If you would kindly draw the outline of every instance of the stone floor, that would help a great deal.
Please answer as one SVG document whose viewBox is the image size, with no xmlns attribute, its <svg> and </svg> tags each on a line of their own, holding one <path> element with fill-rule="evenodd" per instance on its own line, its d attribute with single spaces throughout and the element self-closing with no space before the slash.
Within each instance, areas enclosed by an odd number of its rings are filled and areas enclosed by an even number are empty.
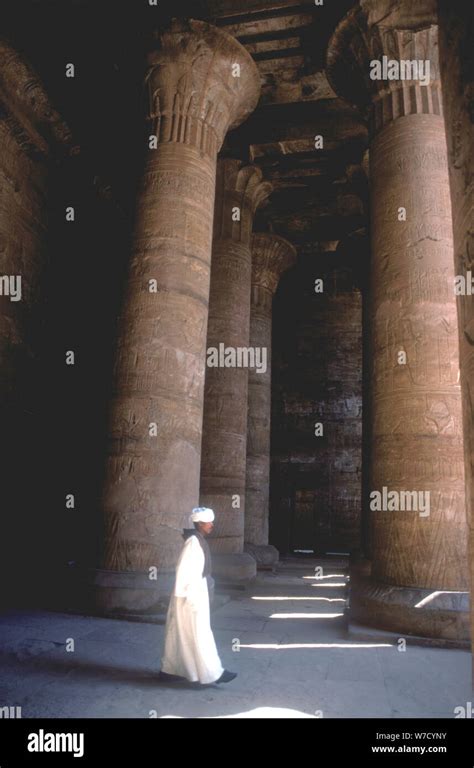
<svg viewBox="0 0 474 768">
<path fill-rule="evenodd" d="M 37 611 L 10 611 L 0 616 L 0 708 L 21 706 L 21 717 L 267 717 L 377 717 L 392 718 L 427 717 L 454 717 L 454 708 L 472 701 L 470 653 L 459 650 L 443 650 L 407 645 L 405 653 L 400 651 L 395 638 L 368 643 L 348 639 L 345 611 L 347 592 L 347 570 L 345 562 L 317 562 L 323 567 L 322 578 L 316 577 L 314 560 L 283 562 L 277 573 L 260 575 L 252 590 L 232 598 L 214 612 L 213 625 L 224 666 L 239 673 L 231 684 L 196 689 L 179 684 L 161 684 L 157 679 L 164 626 Z"/>
</svg>

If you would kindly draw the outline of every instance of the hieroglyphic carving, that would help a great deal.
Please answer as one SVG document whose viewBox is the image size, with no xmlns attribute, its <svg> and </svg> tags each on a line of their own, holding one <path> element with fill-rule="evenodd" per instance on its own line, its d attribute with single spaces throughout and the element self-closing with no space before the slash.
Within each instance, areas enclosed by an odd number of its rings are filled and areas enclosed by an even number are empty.
<svg viewBox="0 0 474 768">
<path fill-rule="evenodd" d="M 399 516 L 387 524 L 387 517 L 374 513 L 374 540 L 379 548 L 374 551 L 374 573 L 388 583 L 409 584 L 427 587 L 443 583 L 466 585 L 464 542 L 459 536 L 465 514 L 458 498 L 453 509 L 453 493 L 459 494 L 463 483 L 461 405 L 458 377 L 459 363 L 457 340 L 458 330 L 455 306 L 450 204 L 443 125 L 439 117 L 420 114 L 385 126 L 371 144 L 371 166 L 373 242 L 372 265 L 372 303 L 373 397 L 372 486 L 395 484 L 401 489 L 423 488 L 441 500 L 445 512 L 440 521 L 433 512 L 424 522 L 424 539 L 431 556 L 439 561 L 427 567 L 420 551 L 417 563 L 409 563 L 411 582 L 403 568 L 407 561 L 403 554 L 393 550 L 395 543 L 402 541 L 402 535 L 393 535 L 398 525 L 406 534 L 420 521 Z M 436 545 L 439 525 L 454 516 L 457 525 L 448 527 L 441 540 L 447 546 L 444 550 Z M 398 221 L 396 201 L 407 210 L 406 220 Z M 456 552 L 456 558 L 446 560 L 446 549 Z M 422 582 L 429 572 L 431 583 Z"/>
</svg>

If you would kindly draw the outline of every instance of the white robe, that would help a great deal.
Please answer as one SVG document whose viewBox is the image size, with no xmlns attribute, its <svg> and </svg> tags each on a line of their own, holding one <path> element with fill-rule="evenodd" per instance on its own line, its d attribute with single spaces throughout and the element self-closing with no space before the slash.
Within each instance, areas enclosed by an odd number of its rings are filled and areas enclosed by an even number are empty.
<svg viewBox="0 0 474 768">
<path fill-rule="evenodd" d="M 168 610 L 165 632 L 165 641 L 161 669 L 164 673 L 182 676 L 193 682 L 208 683 L 216 682 L 224 671 L 219 657 L 210 624 L 210 613 L 209 596 L 206 578 L 202 576 L 205 559 L 203 550 L 196 536 L 192 535 L 186 540 L 177 565 L 176 579 Z"/>
</svg>

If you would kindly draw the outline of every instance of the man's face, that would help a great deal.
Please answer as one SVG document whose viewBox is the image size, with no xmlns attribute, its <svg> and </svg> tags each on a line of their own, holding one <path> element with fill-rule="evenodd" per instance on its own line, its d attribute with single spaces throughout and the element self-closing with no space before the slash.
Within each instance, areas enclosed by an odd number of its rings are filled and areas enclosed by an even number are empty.
<svg viewBox="0 0 474 768">
<path fill-rule="evenodd" d="M 204 536 L 208 536 L 212 531 L 214 526 L 213 522 L 202 522 L 198 523 L 198 529 Z"/>
</svg>

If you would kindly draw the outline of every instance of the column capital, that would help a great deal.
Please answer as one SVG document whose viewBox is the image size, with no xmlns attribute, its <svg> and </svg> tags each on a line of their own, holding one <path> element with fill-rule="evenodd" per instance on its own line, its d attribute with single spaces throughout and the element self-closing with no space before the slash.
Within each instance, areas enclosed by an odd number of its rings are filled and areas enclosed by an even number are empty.
<svg viewBox="0 0 474 768">
<path fill-rule="evenodd" d="M 216 200 L 214 224 L 214 241 L 222 239 L 228 239 L 250 245 L 254 215 L 257 209 L 269 196 L 273 190 L 273 183 L 264 180 L 261 169 L 253 165 L 245 165 L 242 161 L 228 158 L 223 158 L 218 160 L 216 187 Z M 239 217 L 236 221 L 232 209 L 236 207 L 240 210 Z"/>
<path fill-rule="evenodd" d="M 431 114 L 442 115 L 442 100 L 439 74 L 437 17 L 435 0 L 422 0 L 418 5 L 408 0 L 402 0 L 391 9 L 386 1 L 381 3 L 371 0 L 361 0 L 341 21 L 329 41 L 326 59 L 328 80 L 337 94 L 362 109 L 371 118 L 371 132 L 375 133 L 388 123 L 410 114 Z"/>
<path fill-rule="evenodd" d="M 255 233 L 252 237 L 252 286 L 264 288 L 274 294 L 282 274 L 296 263 L 296 248 L 289 242 L 280 236 L 270 233 Z"/>
<path fill-rule="evenodd" d="M 148 118 L 154 123 L 154 131 L 161 143 L 171 142 L 191 145 L 210 156 L 216 155 L 222 144 L 227 131 L 240 125 L 255 108 L 259 99 L 261 85 L 259 71 L 251 56 L 237 40 L 225 32 L 202 21 L 192 20 L 183 21 L 173 20 L 167 29 L 158 31 L 154 35 L 155 48 L 148 54 L 148 70 L 146 76 L 146 83 L 148 91 Z"/>
</svg>

